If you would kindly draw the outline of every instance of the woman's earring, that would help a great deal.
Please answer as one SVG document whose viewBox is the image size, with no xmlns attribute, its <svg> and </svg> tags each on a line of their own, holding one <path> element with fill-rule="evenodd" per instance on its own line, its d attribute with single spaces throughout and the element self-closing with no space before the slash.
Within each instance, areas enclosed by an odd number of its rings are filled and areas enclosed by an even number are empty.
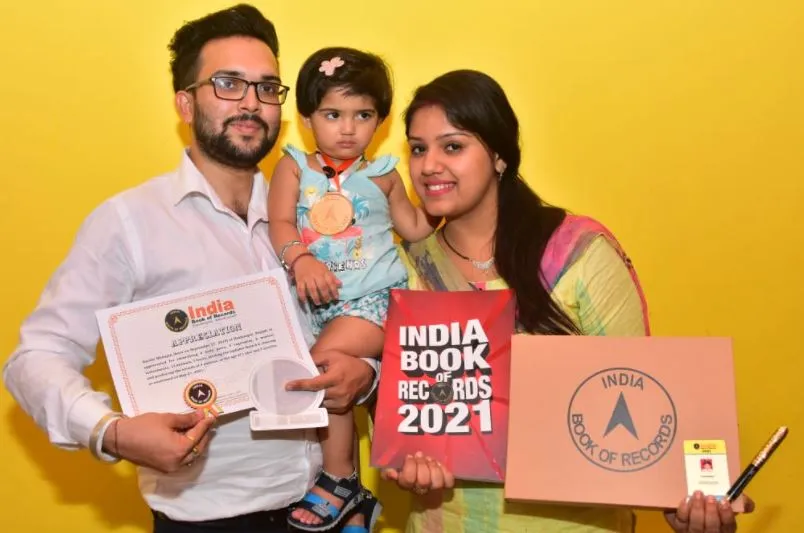
<svg viewBox="0 0 804 533">
<path fill-rule="evenodd" d="M 494 164 L 495 169 L 498 173 L 498 182 L 501 182 L 505 171 L 507 166 L 505 162 L 500 159 L 497 155 Z"/>
</svg>

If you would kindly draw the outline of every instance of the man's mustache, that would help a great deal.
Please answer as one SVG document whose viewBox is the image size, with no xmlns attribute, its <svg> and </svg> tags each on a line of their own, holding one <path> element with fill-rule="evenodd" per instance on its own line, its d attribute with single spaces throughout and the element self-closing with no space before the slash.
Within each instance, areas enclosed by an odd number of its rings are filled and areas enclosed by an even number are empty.
<svg viewBox="0 0 804 533">
<path fill-rule="evenodd" d="M 227 127 L 233 123 L 250 121 L 259 124 L 264 130 L 266 132 L 270 129 L 267 123 L 257 115 L 253 114 L 242 114 L 244 115 L 235 116 L 225 120 L 224 127 Z"/>
</svg>

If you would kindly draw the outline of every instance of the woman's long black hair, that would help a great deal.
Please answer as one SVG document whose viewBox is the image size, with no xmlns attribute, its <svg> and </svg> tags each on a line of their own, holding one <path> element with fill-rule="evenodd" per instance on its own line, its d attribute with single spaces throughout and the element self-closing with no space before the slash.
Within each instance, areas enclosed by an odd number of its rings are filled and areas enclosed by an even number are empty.
<svg viewBox="0 0 804 533">
<path fill-rule="evenodd" d="M 507 165 L 499 182 L 497 223 L 494 240 L 494 254 L 496 270 L 516 295 L 519 323 L 524 332 L 543 334 L 579 334 L 578 327 L 554 300 L 543 282 L 541 262 L 548 240 L 567 215 L 564 209 L 546 205 L 519 175 L 521 156 L 518 120 L 501 86 L 485 73 L 469 70 L 458 70 L 441 75 L 426 85 L 419 87 L 405 113 L 406 133 L 409 134 L 412 118 L 419 109 L 434 105 L 443 109 L 449 122 L 455 127 L 475 135 L 493 154 L 497 154 Z"/>
</svg>

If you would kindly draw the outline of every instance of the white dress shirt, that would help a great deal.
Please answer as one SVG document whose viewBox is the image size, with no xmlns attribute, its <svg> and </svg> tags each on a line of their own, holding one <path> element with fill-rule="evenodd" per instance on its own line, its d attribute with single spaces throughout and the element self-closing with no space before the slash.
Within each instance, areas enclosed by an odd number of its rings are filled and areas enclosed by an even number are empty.
<svg viewBox="0 0 804 533">
<path fill-rule="evenodd" d="M 35 310 L 22 325 L 19 345 L 4 367 L 3 376 L 8 390 L 57 446 L 68 448 L 88 447 L 90 434 L 101 418 L 111 411 L 109 396 L 93 390 L 81 371 L 94 361 L 99 332 L 94 314 L 96 310 L 280 267 L 268 236 L 266 186 L 262 173 L 255 176 L 246 222 L 225 206 L 185 152 L 177 171 L 147 181 L 104 202 L 87 217 L 68 256 L 50 280 Z M 205 457 L 169 476 L 144 467 L 139 468 L 140 488 L 149 506 L 177 520 L 207 520 L 284 507 L 300 499 L 314 481 L 322 462 L 321 450 L 313 430 L 251 434 L 247 413 L 222 416 Z M 299 317 L 309 346 L 314 342 L 306 314 L 299 309 Z"/>
</svg>

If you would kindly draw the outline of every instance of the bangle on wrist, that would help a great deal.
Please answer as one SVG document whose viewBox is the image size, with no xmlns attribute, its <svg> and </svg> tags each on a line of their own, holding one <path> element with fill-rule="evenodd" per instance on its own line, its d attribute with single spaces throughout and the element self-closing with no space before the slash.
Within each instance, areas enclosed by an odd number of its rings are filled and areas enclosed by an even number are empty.
<svg viewBox="0 0 804 533">
<path fill-rule="evenodd" d="M 314 257 L 312 253 L 308 252 L 302 252 L 294 258 L 291 262 L 288 267 L 288 272 L 291 277 L 295 277 L 294 269 L 297 261 L 303 257 L 308 256 Z"/>
<path fill-rule="evenodd" d="M 113 448 L 112 455 L 120 459 L 119 449 L 118 438 L 118 428 L 121 418 L 117 418 L 111 423 L 114 425 L 113 432 Z"/>
<path fill-rule="evenodd" d="M 288 264 L 285 260 L 285 256 L 288 250 L 293 246 L 304 246 L 304 242 L 297 240 L 293 240 L 283 245 L 279 255 L 279 260 L 281 265 L 287 272 L 291 269 Z"/>
<path fill-rule="evenodd" d="M 112 423 L 116 423 L 120 418 L 125 418 L 124 414 L 116 412 L 110 412 L 102 417 L 95 426 L 90 436 L 89 445 L 89 451 L 95 458 L 103 462 L 113 462 L 104 456 L 103 447 L 103 439 L 106 432 Z"/>
</svg>

